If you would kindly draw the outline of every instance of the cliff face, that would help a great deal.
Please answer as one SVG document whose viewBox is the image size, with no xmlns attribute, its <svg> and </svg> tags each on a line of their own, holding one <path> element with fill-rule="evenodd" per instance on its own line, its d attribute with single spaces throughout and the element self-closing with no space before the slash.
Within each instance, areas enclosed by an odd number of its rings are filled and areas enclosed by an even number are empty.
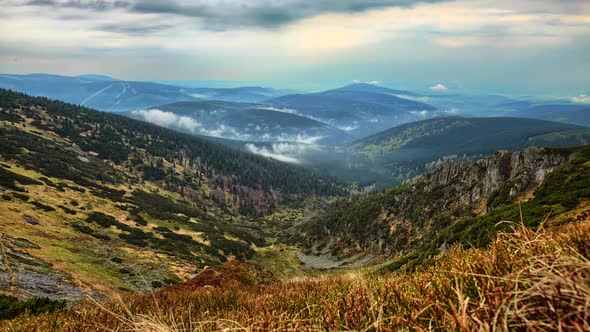
<svg viewBox="0 0 590 332">
<path fill-rule="evenodd" d="M 431 190 L 439 186 L 445 186 L 454 192 L 456 201 L 463 206 L 476 206 L 491 196 L 500 189 L 506 190 L 504 200 L 512 201 L 542 181 L 547 174 L 566 161 L 565 155 L 547 153 L 542 149 L 531 147 L 517 152 L 500 151 L 489 157 L 473 161 L 450 162 L 446 161 L 433 163 L 435 170 L 425 175 L 417 180 L 417 185 L 423 184 L 425 190 Z"/>
<path fill-rule="evenodd" d="M 300 231 L 304 233 L 304 243 L 311 245 L 328 246 L 333 252 L 346 255 L 361 252 L 369 252 L 389 256 L 410 251 L 440 230 L 459 220 L 482 214 L 518 199 L 526 199 L 544 178 L 548 174 L 567 160 L 566 155 L 550 152 L 546 150 L 532 147 L 518 152 L 501 151 L 491 156 L 479 160 L 454 162 L 444 161 L 433 162 L 430 166 L 435 170 L 395 188 L 355 201 L 345 201 L 334 204 L 324 213 L 312 219 L 301 227 Z"/>
</svg>

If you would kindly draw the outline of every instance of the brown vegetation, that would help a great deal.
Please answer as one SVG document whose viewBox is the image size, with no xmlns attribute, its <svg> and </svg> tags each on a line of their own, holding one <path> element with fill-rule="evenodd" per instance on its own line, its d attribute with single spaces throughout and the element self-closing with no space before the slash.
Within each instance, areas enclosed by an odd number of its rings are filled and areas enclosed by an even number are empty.
<svg viewBox="0 0 590 332">
<path fill-rule="evenodd" d="M 222 268 L 212 269 L 184 286 L 177 286 L 151 294 L 134 296 L 106 303 L 91 303 L 56 314 L 33 317 L 24 316 L 2 323 L 1 329 L 11 331 L 51 330 L 57 327 L 64 331 L 122 331 L 283 330 L 370 330 L 383 331 L 406 330 L 478 330 L 482 331 L 535 330 L 586 331 L 590 329 L 590 222 L 572 223 L 561 230 L 535 230 L 515 225 L 513 232 L 500 234 L 488 248 L 466 250 L 458 246 L 452 247 L 431 266 L 414 272 L 399 272 L 380 275 L 361 271 L 348 274 L 299 279 L 278 283 L 270 283 L 270 275 L 249 264 L 231 263 Z M 205 277 L 213 281 L 207 284 Z"/>
</svg>

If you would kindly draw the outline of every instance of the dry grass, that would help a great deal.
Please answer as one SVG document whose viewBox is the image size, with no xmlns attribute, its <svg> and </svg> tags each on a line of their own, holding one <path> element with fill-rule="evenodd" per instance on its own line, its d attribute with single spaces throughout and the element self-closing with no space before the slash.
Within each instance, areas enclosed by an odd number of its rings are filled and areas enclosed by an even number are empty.
<svg viewBox="0 0 590 332">
<path fill-rule="evenodd" d="M 139 295 L 105 303 L 91 303 L 56 314 L 33 317 L 23 317 L 0 323 L 0 330 L 17 331 L 51 330 L 70 331 L 199 331 L 326 330 L 387 331 L 409 330 L 414 331 L 438 330 L 477 331 L 590 331 L 590 222 L 580 222 L 554 231 L 530 229 L 517 225 L 511 233 L 500 234 L 489 248 L 466 250 L 457 246 L 453 247 L 432 266 L 413 273 L 401 272 L 384 275 L 369 274 L 361 271 L 344 275 L 305 278 L 279 283 L 246 283 L 228 276 L 220 286 L 181 287 L 152 294 Z"/>
</svg>

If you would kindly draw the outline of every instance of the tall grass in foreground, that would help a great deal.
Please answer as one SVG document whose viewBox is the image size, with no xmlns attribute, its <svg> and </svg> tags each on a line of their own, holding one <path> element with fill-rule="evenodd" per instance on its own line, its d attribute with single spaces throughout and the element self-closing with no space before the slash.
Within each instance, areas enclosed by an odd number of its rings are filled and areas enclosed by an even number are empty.
<svg viewBox="0 0 590 332">
<path fill-rule="evenodd" d="M 32 317 L 21 316 L 15 320 L 0 322 L 1 329 L 20 331 L 46 330 L 75 331 L 175 331 L 340 330 L 377 331 L 413 330 L 502 331 L 590 331 L 590 221 L 569 225 L 557 231 L 533 230 L 517 225 L 511 233 L 502 233 L 488 248 L 467 250 L 455 245 L 438 259 L 434 265 L 415 272 L 400 272 L 384 275 L 357 272 L 344 275 L 292 280 L 284 283 L 268 284 L 243 283 L 228 276 L 221 286 L 206 286 L 193 289 L 180 288 L 147 295 L 134 296 L 111 302 L 90 304 L 58 313 Z"/>
</svg>

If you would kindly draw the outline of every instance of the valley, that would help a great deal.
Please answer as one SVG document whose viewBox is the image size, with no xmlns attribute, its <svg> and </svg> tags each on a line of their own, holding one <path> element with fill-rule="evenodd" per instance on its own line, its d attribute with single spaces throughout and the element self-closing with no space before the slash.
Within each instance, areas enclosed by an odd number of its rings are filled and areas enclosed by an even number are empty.
<svg viewBox="0 0 590 332">
<path fill-rule="evenodd" d="M 284 292 L 284 287 L 300 287 L 323 280 L 347 288 L 350 282 L 390 283 L 389 279 L 372 279 L 372 275 L 405 274 L 422 279 L 421 270 L 455 255 L 470 255 L 473 250 L 486 250 L 516 227 L 545 228 L 550 232 L 589 223 L 590 130 L 583 126 L 521 117 L 453 117 L 433 115 L 431 119 L 397 118 L 391 121 L 411 121 L 356 140 L 357 132 L 343 130 L 302 113 L 275 109 L 276 101 L 261 103 L 237 101 L 181 101 L 118 114 L 0 89 L 0 187 L 3 196 L 0 205 L 0 287 L 12 318 L 27 310 L 60 311 L 59 320 L 76 316 L 64 306 L 84 308 L 104 326 L 116 328 L 125 322 L 95 311 L 96 305 L 119 306 L 112 300 L 124 295 L 136 307 L 148 293 L 169 305 L 179 305 L 168 296 L 190 299 L 203 298 L 202 287 L 223 291 L 238 289 L 248 298 L 255 289 Z M 374 86 L 354 85 L 320 96 L 337 98 L 361 91 L 351 109 L 370 103 L 387 107 L 399 100 L 375 95 L 392 91 Z M 43 313 L 16 324 L 40 327 L 46 323 Z M 235 317 L 224 307 L 219 309 L 219 317 Z M 344 323 L 360 327 L 366 317 Z M 418 97 L 410 92 L 391 90 L 400 95 Z M 77 323 L 67 323 L 73 329 L 83 328 Z M 81 318 L 88 328 L 94 324 Z"/>
<path fill-rule="evenodd" d="M 495 1 L 435 0 L 245 0 L 0 0 L 0 332 L 213 332 L 320 331 L 405 332 L 573 332 L 590 331 L 590 45 L 590 0 Z"/>
</svg>

